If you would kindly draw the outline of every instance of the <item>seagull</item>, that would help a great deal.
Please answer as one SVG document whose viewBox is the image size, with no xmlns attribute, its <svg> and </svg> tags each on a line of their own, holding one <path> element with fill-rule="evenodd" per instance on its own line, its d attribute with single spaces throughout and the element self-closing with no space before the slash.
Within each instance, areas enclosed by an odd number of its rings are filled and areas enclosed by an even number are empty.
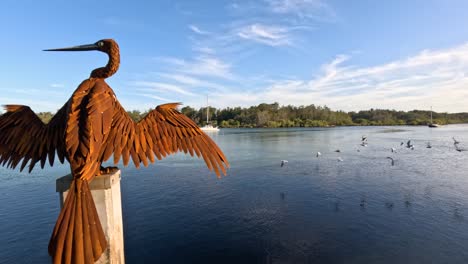
<svg viewBox="0 0 468 264">
<path fill-rule="evenodd" d="M 367 136 L 362 136 L 362 140 L 363 142 L 367 140 Z"/>
<path fill-rule="evenodd" d="M 407 148 L 412 148 L 413 146 L 413 144 L 411 144 L 411 140 L 408 140 L 406 144 L 407 144 Z"/>
<path fill-rule="evenodd" d="M 394 159 L 392 157 L 388 157 L 386 158 L 391 160 L 391 165 L 394 166 Z"/>
<path fill-rule="evenodd" d="M 288 161 L 286 160 L 281 160 L 281 167 L 282 167 L 288 163 Z"/>
<path fill-rule="evenodd" d="M 459 148 L 458 144 L 454 144 L 456 151 L 460 152 L 465 151 L 467 150 L 465 149 Z"/>
<path fill-rule="evenodd" d="M 367 202 L 365 198 L 361 198 L 360 206 L 362 207 L 366 207 L 365 206 Z"/>
<path fill-rule="evenodd" d="M 322 155 L 321 152 L 317 152 L 316 155 L 317 158 L 321 156 Z"/>
<path fill-rule="evenodd" d="M 396 153 L 396 149 L 393 147 L 392 146 L 391 151 L 392 153 Z"/>
<path fill-rule="evenodd" d="M 342 152 L 340 151 L 342 150 L 339 149 L 335 150 L 335 152 Z"/>
<path fill-rule="evenodd" d="M 340 162 L 342 162 L 344 160 L 340 157 L 339 156 L 337 160 Z"/>
<path fill-rule="evenodd" d="M 401 141 L 400 146 L 404 145 L 404 142 L 402 142 Z"/>
<path fill-rule="evenodd" d="M 453 137 L 452 138 L 454 142 L 454 145 L 457 145 L 461 142 L 458 141 Z"/>
</svg>

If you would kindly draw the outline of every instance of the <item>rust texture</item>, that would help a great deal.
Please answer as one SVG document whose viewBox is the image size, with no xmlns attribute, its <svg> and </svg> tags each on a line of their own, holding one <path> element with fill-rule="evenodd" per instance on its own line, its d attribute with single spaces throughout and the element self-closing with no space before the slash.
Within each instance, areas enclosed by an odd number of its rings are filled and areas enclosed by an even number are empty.
<svg viewBox="0 0 468 264">
<path fill-rule="evenodd" d="M 203 158 L 208 168 L 215 171 L 216 175 L 226 174 L 226 168 L 230 166 L 223 153 L 210 137 L 205 134 L 194 122 L 176 110 L 178 103 L 171 103 L 158 106 L 137 123 L 132 120 L 118 101 L 113 91 L 107 84 L 104 79 L 113 75 L 118 69 L 120 61 L 119 48 L 114 40 L 106 39 L 87 46 L 85 50 L 96 50 L 107 53 L 109 57 L 108 64 L 104 67 L 93 70 L 89 78 L 81 83 L 67 102 L 55 115 L 48 124 L 44 124 L 28 106 L 18 105 L 5 105 L 6 113 L 0 116 L 0 165 L 15 169 L 19 164 L 21 172 L 26 166 L 31 171 L 37 163 L 43 168 L 47 160 L 52 167 L 56 155 L 61 163 L 68 161 L 74 178 L 50 239 L 49 251 L 54 263 L 95 263 L 107 247 L 107 243 L 88 184 L 93 178 L 110 171 L 101 167 L 101 163 L 113 156 L 114 165 L 122 159 L 126 167 L 131 159 L 137 168 L 141 163 L 145 166 L 169 155 L 180 151 Z M 59 51 L 76 51 L 80 48 L 73 47 L 68 49 L 55 49 Z"/>
</svg>

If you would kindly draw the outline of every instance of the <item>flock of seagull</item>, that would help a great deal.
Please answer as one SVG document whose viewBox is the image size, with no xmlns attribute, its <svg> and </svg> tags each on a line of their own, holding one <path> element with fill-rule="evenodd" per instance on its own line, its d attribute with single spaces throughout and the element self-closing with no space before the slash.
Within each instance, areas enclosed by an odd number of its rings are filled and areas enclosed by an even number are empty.
<svg viewBox="0 0 468 264">
<path fill-rule="evenodd" d="M 400 147 L 406 147 L 406 148 L 414 151 L 415 147 L 411 139 L 407 139 L 406 144 L 404 141 L 400 142 Z M 460 147 L 461 143 L 454 137 L 452 137 L 454 147 L 456 151 L 460 152 L 464 151 L 468 151 L 468 149 Z M 367 205 L 367 199 L 363 196 L 360 201 L 360 208 L 365 209 Z M 367 136 L 362 136 L 360 146 L 364 147 L 368 146 Z M 391 210 L 394 206 L 394 202 L 386 202 L 385 207 Z M 410 198 L 406 197 L 404 203 L 407 208 L 411 206 Z M 392 156 L 385 157 L 391 161 L 391 166 L 395 166 L 395 160 Z M 281 160 L 281 167 L 288 165 L 288 160 Z M 280 193 L 281 200 L 285 200 L 286 196 L 285 191 Z M 340 206 L 339 201 L 335 203 L 335 211 L 339 211 Z M 391 153 L 397 153 L 397 148 L 394 147 L 390 148 Z M 454 214 L 457 218 L 461 218 L 457 208 Z M 316 158 L 319 158 L 323 154 L 320 152 L 316 152 Z M 426 148 L 432 148 L 431 142 L 427 142 Z M 337 161 L 341 162 L 344 160 L 340 157 L 337 157 Z M 337 150 L 333 151 L 338 153 L 343 152 L 339 149 L 335 149 Z M 359 148 L 355 151 L 360 152 Z"/>
<path fill-rule="evenodd" d="M 452 137 L 453 142 L 456 151 L 460 152 L 464 151 L 468 150 L 459 146 L 461 142 L 459 141 L 454 137 Z M 368 145 L 367 136 L 363 135 L 361 138 L 361 141 L 360 146 L 365 147 L 369 146 Z M 406 143 L 406 144 L 406 148 L 413 150 L 415 149 L 415 147 L 410 138 Z M 395 164 L 395 159 L 390 156 L 385 157 L 391 161 L 391 165 L 394 166 Z M 281 160 L 281 167 L 283 167 L 288 164 L 288 160 Z M 427 142 L 426 147 L 427 148 L 432 148 L 431 142 Z M 392 153 L 396 153 L 397 152 L 396 148 L 393 147 L 390 149 Z M 316 157 L 319 158 L 323 154 L 320 152 L 316 152 Z M 341 162 L 344 161 L 343 158 L 339 157 L 338 156 L 337 161 Z M 336 149 L 335 152 L 340 153 L 341 151 L 340 149 Z M 405 145 L 403 141 L 400 143 L 400 147 L 401 146 Z M 360 149 L 357 149 L 357 152 L 360 152 Z"/>
</svg>

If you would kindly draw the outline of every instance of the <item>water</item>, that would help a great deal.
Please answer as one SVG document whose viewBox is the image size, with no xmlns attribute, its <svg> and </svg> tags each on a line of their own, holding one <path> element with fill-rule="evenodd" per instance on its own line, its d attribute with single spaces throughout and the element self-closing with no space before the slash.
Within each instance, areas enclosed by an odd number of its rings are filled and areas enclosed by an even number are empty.
<svg viewBox="0 0 468 264">
<path fill-rule="evenodd" d="M 452 135 L 466 147 L 468 142 L 468 125 L 458 125 L 432 129 L 425 127 L 352 127 L 317 129 L 224 129 L 213 137 L 227 155 L 232 166 L 227 177 L 218 179 L 206 169 L 203 161 L 183 155 L 177 155 L 140 170 L 129 167 L 122 170 L 122 194 L 126 263 L 364 263 L 468 263 L 468 152 L 458 152 L 454 150 Z M 48 263 L 47 244 L 59 211 L 58 196 L 55 192 L 55 179 L 68 173 L 68 164 L 42 170 L 37 170 L 30 174 L 0 168 L 0 263 Z M 411 138 L 416 148 L 411 150 L 399 144 Z M 369 144 L 365 147 L 359 146 L 362 135 L 367 135 Z M 279 167 L 282 159 L 290 161 L 283 167 Z M 387 155 L 396 159 L 393 167 Z M 318 150 L 323 154 L 318 158 L 314 155 Z M 391 153 L 391 147 L 397 148 L 397 153 Z M 433 148 L 425 148 L 429 140 Z"/>
</svg>

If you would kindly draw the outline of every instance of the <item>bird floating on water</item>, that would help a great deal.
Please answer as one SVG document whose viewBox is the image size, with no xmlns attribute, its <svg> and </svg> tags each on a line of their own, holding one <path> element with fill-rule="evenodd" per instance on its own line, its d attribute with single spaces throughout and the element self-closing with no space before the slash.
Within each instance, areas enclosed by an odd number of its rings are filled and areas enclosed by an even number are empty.
<svg viewBox="0 0 468 264">
<path fill-rule="evenodd" d="M 360 206 L 363 207 L 365 207 L 367 203 L 367 199 L 364 197 L 362 198 L 361 199 Z"/>
<path fill-rule="evenodd" d="M 340 162 L 345 161 L 340 157 L 339 157 L 336 159 Z"/>
<path fill-rule="evenodd" d="M 427 142 L 426 148 L 432 148 L 432 146 L 430 142 Z"/>
<path fill-rule="evenodd" d="M 288 161 L 286 160 L 281 160 L 281 167 L 282 167 L 288 163 Z M 293 167 L 294 167 L 294 166 L 293 165 Z"/>
<path fill-rule="evenodd" d="M 394 162 L 395 163 L 393 158 L 388 156 L 388 157 L 386 158 L 391 160 L 391 165 L 394 166 Z"/>
<path fill-rule="evenodd" d="M 321 156 L 322 155 L 321 152 L 317 152 L 316 155 L 317 158 Z"/>
<path fill-rule="evenodd" d="M 460 148 L 458 144 L 454 144 L 456 151 L 460 152 L 465 151 L 467 150 L 463 148 Z"/>
<path fill-rule="evenodd" d="M 119 46 L 113 39 L 103 39 L 93 44 L 57 49 L 51 49 L 45 51 L 98 51 L 106 53 L 109 58 L 107 65 L 93 70 L 88 78 L 81 83 L 67 102 L 61 107 L 48 124 L 44 124 L 28 106 L 20 105 L 5 105 L 6 113 L 0 116 L 0 164 L 13 169 L 20 164 L 20 172 L 29 164 L 29 173 L 39 161 L 42 169 L 48 159 L 52 167 L 56 155 L 61 163 L 69 162 L 73 179 L 69 191 L 54 228 L 49 244 L 49 250 L 53 263 L 95 263 L 108 246 L 89 187 L 89 182 L 100 175 L 116 171 L 116 167 L 103 168 L 100 164 L 113 156 L 113 161 L 116 165 L 122 157 L 124 166 L 128 166 L 130 157 L 138 169 L 141 162 L 145 166 L 155 161 L 180 151 L 203 158 L 208 168 L 215 171 L 218 177 L 226 172 L 229 163 L 215 142 L 208 136 L 190 119 L 175 109 L 180 103 L 171 103 L 160 105 L 151 111 L 139 122 L 135 123 L 118 101 L 115 94 L 104 80 L 117 72 L 120 63 Z"/>
</svg>

